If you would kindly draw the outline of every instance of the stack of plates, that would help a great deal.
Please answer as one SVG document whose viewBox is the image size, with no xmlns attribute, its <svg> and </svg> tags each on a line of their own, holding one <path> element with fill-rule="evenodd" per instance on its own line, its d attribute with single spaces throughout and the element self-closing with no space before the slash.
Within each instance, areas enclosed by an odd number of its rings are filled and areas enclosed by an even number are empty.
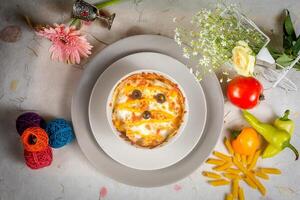
<svg viewBox="0 0 300 200">
<path fill-rule="evenodd" d="M 185 62 L 180 49 L 172 39 L 153 35 L 139 35 L 120 40 L 101 51 L 88 65 L 79 84 L 78 88 L 73 98 L 72 107 L 72 120 L 79 145 L 86 156 L 101 173 L 123 183 L 143 187 L 151 187 L 169 184 L 185 177 L 197 169 L 210 153 L 214 147 L 221 132 L 223 121 L 223 95 L 218 80 L 214 74 L 207 76 L 200 84 L 182 62 Z M 129 75 L 140 71 L 153 72 L 163 75 L 179 85 L 187 101 L 186 105 L 187 111 L 184 121 L 174 139 L 162 147 L 150 149 L 138 148 L 126 142 L 116 134 L 111 123 L 111 118 L 108 103 L 114 88 L 120 80 Z"/>
</svg>

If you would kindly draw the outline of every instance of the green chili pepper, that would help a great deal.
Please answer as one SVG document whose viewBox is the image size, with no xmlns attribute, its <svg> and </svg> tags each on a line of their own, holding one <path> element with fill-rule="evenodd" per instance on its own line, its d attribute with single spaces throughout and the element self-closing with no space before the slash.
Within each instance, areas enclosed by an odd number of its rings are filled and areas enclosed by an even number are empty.
<svg viewBox="0 0 300 200">
<path fill-rule="evenodd" d="M 290 113 L 290 111 L 288 110 L 286 110 L 283 116 L 279 118 L 277 118 L 274 122 L 274 126 L 280 129 L 282 129 L 286 131 L 292 136 L 295 128 L 295 122 L 288 118 L 288 117 Z"/>
<path fill-rule="evenodd" d="M 281 149 L 278 148 L 270 144 L 268 144 L 263 153 L 262 156 L 263 160 L 265 158 L 269 158 L 273 157 L 282 151 L 281 150 Z"/>
<path fill-rule="evenodd" d="M 299 156 L 297 149 L 292 145 L 290 143 L 291 136 L 290 135 L 286 130 L 280 129 L 270 124 L 260 122 L 256 117 L 247 111 L 243 109 L 243 116 L 246 120 L 256 131 L 262 135 L 267 142 L 276 148 L 282 150 L 287 147 L 291 149 L 295 154 L 297 160 Z"/>
<path fill-rule="evenodd" d="M 288 117 L 290 113 L 290 111 L 288 110 L 286 110 L 283 116 L 279 118 L 278 118 L 274 121 L 274 125 L 275 127 L 286 131 L 292 136 L 295 128 L 295 126 L 294 122 L 290 119 Z M 270 144 L 269 144 L 264 151 L 262 155 L 262 158 L 269 158 L 274 156 L 278 154 L 281 150 L 282 149 L 279 149 Z"/>
</svg>

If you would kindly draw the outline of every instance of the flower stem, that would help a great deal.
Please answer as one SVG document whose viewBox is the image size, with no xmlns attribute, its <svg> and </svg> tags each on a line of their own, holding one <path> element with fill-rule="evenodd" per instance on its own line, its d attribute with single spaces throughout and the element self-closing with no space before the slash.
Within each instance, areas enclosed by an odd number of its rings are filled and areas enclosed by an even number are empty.
<svg viewBox="0 0 300 200">
<path fill-rule="evenodd" d="M 72 20 L 69 26 L 76 26 L 76 28 L 79 24 L 80 23 L 80 19 L 72 18 L 70 19 Z"/>
<path fill-rule="evenodd" d="M 124 0 L 108 0 L 106 1 L 105 1 L 95 4 L 95 8 L 96 7 L 99 9 L 109 6 L 122 2 Z"/>
</svg>

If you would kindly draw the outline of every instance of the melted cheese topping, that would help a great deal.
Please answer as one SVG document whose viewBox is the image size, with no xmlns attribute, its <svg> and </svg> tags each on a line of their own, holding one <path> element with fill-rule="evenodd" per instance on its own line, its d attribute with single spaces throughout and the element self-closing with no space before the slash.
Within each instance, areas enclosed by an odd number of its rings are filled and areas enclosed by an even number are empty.
<svg viewBox="0 0 300 200">
<path fill-rule="evenodd" d="M 130 76 L 120 82 L 114 90 L 111 106 L 113 107 L 112 112 L 112 121 L 114 126 L 122 135 L 125 139 L 130 141 L 134 144 L 139 146 L 152 148 L 159 145 L 176 134 L 182 122 L 185 111 L 185 100 L 181 92 L 176 84 L 162 76 L 155 73 L 138 73 Z M 132 92 L 138 89 L 141 93 L 141 97 L 136 99 L 132 98 Z M 162 94 L 166 97 L 164 102 L 158 102 L 155 98 L 157 94 Z M 152 116 L 148 119 L 143 118 L 143 113 L 148 110 Z"/>
</svg>

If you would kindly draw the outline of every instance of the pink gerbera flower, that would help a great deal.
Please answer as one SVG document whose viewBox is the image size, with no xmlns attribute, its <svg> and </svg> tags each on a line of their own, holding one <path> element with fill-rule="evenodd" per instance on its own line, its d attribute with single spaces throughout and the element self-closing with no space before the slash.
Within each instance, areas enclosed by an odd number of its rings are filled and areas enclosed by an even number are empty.
<svg viewBox="0 0 300 200">
<path fill-rule="evenodd" d="M 53 43 L 49 50 L 51 54 L 51 59 L 69 63 L 73 64 L 76 62 L 78 65 L 80 62 L 80 57 L 87 57 L 91 54 L 91 50 L 92 46 L 86 40 L 85 36 L 81 35 L 79 31 L 73 26 L 71 27 L 67 27 L 63 24 L 59 25 L 54 23 L 54 27 L 44 27 L 37 32 L 37 34 L 44 37 L 48 39 Z"/>
</svg>

